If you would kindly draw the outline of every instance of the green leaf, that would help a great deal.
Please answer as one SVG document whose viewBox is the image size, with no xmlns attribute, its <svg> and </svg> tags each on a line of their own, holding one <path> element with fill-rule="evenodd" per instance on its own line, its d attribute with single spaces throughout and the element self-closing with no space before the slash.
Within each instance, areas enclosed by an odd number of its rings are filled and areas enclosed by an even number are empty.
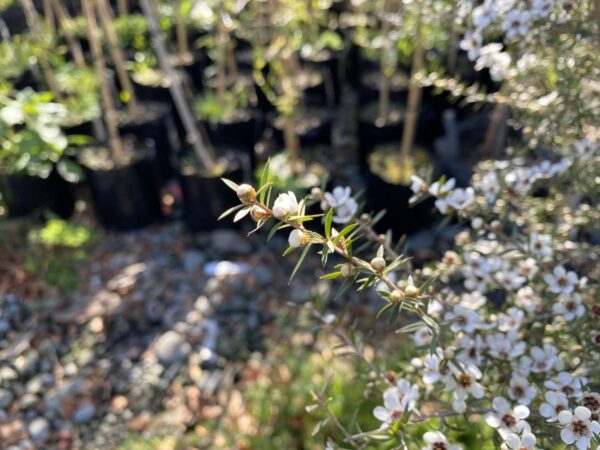
<svg viewBox="0 0 600 450">
<path fill-rule="evenodd" d="M 289 284 L 290 284 L 295 275 L 299 269 L 310 249 L 312 245 L 312 244 L 308 243 L 305 247 L 293 271 L 290 277 L 288 285 Z"/>
<path fill-rule="evenodd" d="M 359 225 L 356 223 L 352 223 L 341 230 L 334 238 L 334 242 L 336 242 L 344 236 L 349 233 L 357 227 Z"/>
<path fill-rule="evenodd" d="M 270 158 L 269 158 L 264 165 L 259 184 L 260 189 L 264 186 L 269 182 L 270 174 L 269 172 Z M 266 192 L 264 189 L 260 191 L 259 202 L 264 203 L 265 196 Z"/>
<path fill-rule="evenodd" d="M 388 302 L 385 306 L 380 309 L 376 316 L 376 320 L 377 319 L 384 314 L 394 306 L 395 304 L 391 302 Z"/>
<path fill-rule="evenodd" d="M 230 180 L 225 178 L 221 178 L 222 181 L 230 188 L 234 191 L 237 192 L 237 191 L 239 187 L 236 183 Z"/>
<path fill-rule="evenodd" d="M 342 273 L 338 271 L 339 272 L 335 272 L 324 275 L 320 277 L 320 279 L 325 280 L 331 280 L 339 278 L 341 275 L 342 277 Z"/>
<path fill-rule="evenodd" d="M 353 285 L 355 278 L 356 277 L 352 278 L 346 278 L 345 280 L 336 293 L 334 300 L 338 299 L 339 297 Z"/>
<path fill-rule="evenodd" d="M 259 190 L 255 193 L 260 197 L 258 198 L 262 198 L 260 196 L 264 197 L 263 193 L 266 189 L 270 188 L 273 184 L 272 182 L 268 182 L 259 188 Z M 262 204 L 262 199 L 261 202 Z"/>
<path fill-rule="evenodd" d="M 237 222 L 246 216 L 250 211 L 251 207 L 247 207 L 247 208 L 240 210 L 235 216 L 233 220 L 233 222 Z"/>
<path fill-rule="evenodd" d="M 424 327 L 423 323 L 419 321 L 403 327 L 396 331 L 396 333 L 403 333 L 405 334 L 414 332 Z"/>
<path fill-rule="evenodd" d="M 267 238 L 267 242 L 270 241 L 270 240 L 280 228 L 284 225 L 283 222 L 278 222 L 277 224 L 273 226 L 269 233 Z"/>
<path fill-rule="evenodd" d="M 297 247 L 288 247 L 284 252 L 282 256 L 284 256 L 284 257 L 290 254 L 294 251 L 295 251 Z"/>
<path fill-rule="evenodd" d="M 384 246 L 382 245 L 380 245 L 377 251 L 377 257 L 379 258 L 383 258 L 384 256 Z"/>
<path fill-rule="evenodd" d="M 236 206 L 229 209 L 224 212 L 219 216 L 218 220 L 220 220 L 224 218 L 241 208 L 248 205 L 240 204 L 240 205 L 236 205 Z"/>
<path fill-rule="evenodd" d="M 388 321 L 388 327 L 391 327 L 397 319 L 399 315 L 400 309 L 400 304 L 394 304 L 394 308 L 392 308 L 391 314 Z"/>
<path fill-rule="evenodd" d="M 325 235 L 328 240 L 331 236 L 331 232 L 333 213 L 333 208 L 330 208 L 325 218 Z"/>
</svg>

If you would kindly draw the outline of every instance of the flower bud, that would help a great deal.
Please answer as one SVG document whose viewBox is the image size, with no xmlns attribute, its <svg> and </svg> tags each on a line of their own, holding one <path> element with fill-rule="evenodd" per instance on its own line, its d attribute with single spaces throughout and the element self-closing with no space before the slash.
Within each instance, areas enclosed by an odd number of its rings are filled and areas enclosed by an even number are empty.
<svg viewBox="0 0 600 450">
<path fill-rule="evenodd" d="M 380 257 L 374 257 L 370 262 L 371 267 L 377 272 L 383 272 L 386 266 L 386 262 L 384 258 Z"/>
<path fill-rule="evenodd" d="M 407 285 L 405 289 L 404 290 L 405 294 L 410 297 L 415 297 L 419 292 L 418 288 L 414 285 L 414 282 L 412 276 L 409 276 Z"/>
<path fill-rule="evenodd" d="M 472 218 L 471 225 L 474 230 L 478 230 L 482 228 L 484 224 L 484 223 L 483 219 L 479 217 Z"/>
<path fill-rule="evenodd" d="M 355 269 L 353 265 L 352 264 L 347 262 L 342 265 L 340 269 L 341 274 L 345 277 L 349 277 L 353 275 L 355 273 Z"/>
<path fill-rule="evenodd" d="M 396 289 L 395 289 L 390 293 L 389 298 L 390 302 L 394 303 L 398 303 L 401 302 L 404 296 L 404 295 L 400 290 Z"/>
<path fill-rule="evenodd" d="M 455 356 L 455 349 L 453 346 L 449 346 L 444 350 L 444 354 L 445 358 L 449 359 L 453 359 Z"/>
<path fill-rule="evenodd" d="M 255 189 L 251 186 L 247 184 L 243 184 L 238 186 L 236 193 L 239 199 L 243 203 L 253 203 L 256 198 L 256 193 Z"/>
<path fill-rule="evenodd" d="M 271 215 L 270 212 L 256 205 L 253 205 L 250 211 L 250 215 L 253 220 L 257 222 L 259 221 L 268 219 Z"/>
<path fill-rule="evenodd" d="M 288 242 L 291 247 L 300 247 L 306 245 L 309 241 L 308 235 L 304 231 L 297 229 L 291 230 L 288 240 Z"/>
<path fill-rule="evenodd" d="M 492 231 L 497 232 L 503 231 L 502 230 L 502 223 L 498 220 L 494 220 L 490 225 Z"/>
</svg>

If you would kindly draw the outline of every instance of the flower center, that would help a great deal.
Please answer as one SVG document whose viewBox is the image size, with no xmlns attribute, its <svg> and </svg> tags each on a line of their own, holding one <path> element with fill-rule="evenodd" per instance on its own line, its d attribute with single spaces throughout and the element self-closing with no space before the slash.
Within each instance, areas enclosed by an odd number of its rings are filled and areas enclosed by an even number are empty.
<svg viewBox="0 0 600 450">
<path fill-rule="evenodd" d="M 576 304 L 574 302 L 570 301 L 565 304 L 566 308 L 569 312 L 573 312 L 576 308 Z"/>
<path fill-rule="evenodd" d="M 523 387 L 519 386 L 515 386 L 513 389 L 513 395 L 514 393 L 515 397 L 520 398 L 524 396 L 525 394 L 525 390 Z"/>
<path fill-rule="evenodd" d="M 468 388 L 472 383 L 472 378 L 468 374 L 462 373 L 458 376 L 458 382 L 460 386 L 464 388 Z"/>
<path fill-rule="evenodd" d="M 555 412 L 558 415 L 561 411 L 565 410 L 565 406 L 561 404 L 558 404 L 554 406 Z"/>
<path fill-rule="evenodd" d="M 392 420 L 396 421 L 400 420 L 403 414 L 404 413 L 400 410 L 394 410 L 391 415 Z"/>
<path fill-rule="evenodd" d="M 568 283 L 566 278 L 561 277 L 557 279 L 557 284 L 562 287 L 563 287 L 567 286 Z"/>
<path fill-rule="evenodd" d="M 507 414 L 502 417 L 502 421 L 507 428 L 512 428 L 516 425 L 517 421 L 516 421 L 515 417 L 509 414 Z"/>
<path fill-rule="evenodd" d="M 580 420 L 574 420 L 571 424 L 571 428 L 573 433 L 579 436 L 586 436 L 588 433 L 588 427 L 586 423 L 584 421 Z"/>
<path fill-rule="evenodd" d="M 566 394 L 568 396 L 573 395 L 575 391 L 574 390 L 572 387 L 568 386 L 564 386 L 563 388 L 562 386 L 562 392 Z"/>
<path fill-rule="evenodd" d="M 592 411 L 596 411 L 596 410 L 600 409 L 600 402 L 596 397 L 589 395 L 590 396 L 585 396 L 583 399 L 583 405 Z"/>
<path fill-rule="evenodd" d="M 431 447 L 432 449 L 433 450 L 447 450 L 447 447 L 445 443 L 443 442 L 434 442 Z"/>
</svg>

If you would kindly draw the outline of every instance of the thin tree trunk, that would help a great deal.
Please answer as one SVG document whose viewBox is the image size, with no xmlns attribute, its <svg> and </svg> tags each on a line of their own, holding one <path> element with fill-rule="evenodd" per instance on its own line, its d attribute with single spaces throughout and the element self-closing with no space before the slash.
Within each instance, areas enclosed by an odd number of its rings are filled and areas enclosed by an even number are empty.
<svg viewBox="0 0 600 450">
<path fill-rule="evenodd" d="M 86 65 L 82 50 L 79 42 L 75 38 L 72 27 L 72 22 L 67 10 L 65 9 L 60 0 L 50 0 L 60 24 L 62 30 L 65 36 L 69 48 L 77 67 L 84 69 Z"/>
<path fill-rule="evenodd" d="M 50 2 L 52 0 L 43 0 L 43 7 L 44 15 L 48 23 L 50 33 L 54 41 L 56 38 L 56 23 L 52 8 Z"/>
<path fill-rule="evenodd" d="M 300 146 L 299 138 L 296 132 L 295 127 L 295 122 L 293 116 L 284 116 L 284 141 L 285 149 L 289 152 L 290 160 L 295 173 L 296 172 L 297 164 L 299 160 Z"/>
<path fill-rule="evenodd" d="M 106 77 L 106 64 L 99 37 L 99 30 L 91 0 L 82 0 L 82 7 L 86 18 L 88 38 L 90 42 L 91 51 L 95 66 L 99 79 L 101 97 L 108 135 L 109 141 L 109 147 L 114 161 L 118 161 L 122 159 L 123 155 L 123 148 L 118 129 L 116 112 L 108 81 Z"/>
<path fill-rule="evenodd" d="M 128 0 L 117 0 L 117 6 L 118 12 L 120 16 L 127 16 L 129 13 L 129 9 Z"/>
<path fill-rule="evenodd" d="M 59 86 L 48 59 L 48 56 L 46 52 L 41 52 L 39 59 L 41 67 L 49 87 L 57 100 L 61 100 L 63 97 Z M 24 7 L 25 14 L 28 25 L 34 35 L 37 42 L 41 42 L 41 26 L 38 14 L 33 4 L 32 0 L 21 0 Z"/>
<path fill-rule="evenodd" d="M 115 66 L 118 78 L 122 88 L 128 94 L 128 109 L 134 121 L 139 118 L 139 109 L 136 96 L 135 91 L 125 67 L 123 55 L 118 43 L 118 39 L 113 25 L 110 11 L 106 0 L 96 0 L 96 4 L 99 18 L 107 40 L 110 54 Z"/>
<path fill-rule="evenodd" d="M 422 28 L 422 20 L 420 6 L 417 18 L 417 23 L 415 41 L 415 47 L 412 62 L 412 66 L 409 89 L 407 110 L 403 130 L 401 149 L 401 162 L 406 163 L 409 159 L 414 141 L 415 134 L 418 121 L 418 115 L 422 94 L 422 88 L 417 79 L 417 75 L 424 66 L 424 51 L 421 34 Z"/>
<path fill-rule="evenodd" d="M 486 131 L 483 150 L 485 155 L 489 157 L 498 157 L 506 144 L 506 139 L 508 130 L 507 123 L 510 113 L 510 109 L 507 105 L 497 104 L 492 111 L 489 123 Z"/>
<path fill-rule="evenodd" d="M 226 89 L 227 84 L 226 69 L 226 32 L 221 20 L 219 19 L 217 35 L 217 94 L 219 99 L 219 103 L 223 105 L 225 101 Z"/>
<path fill-rule="evenodd" d="M 189 48 L 188 41 L 188 37 L 183 15 L 181 9 L 181 0 L 174 0 L 174 6 L 176 18 L 176 32 L 178 48 L 179 54 L 182 62 L 187 60 L 190 53 Z"/>
<path fill-rule="evenodd" d="M 169 78 L 170 82 L 169 88 L 179 114 L 181 117 L 189 139 L 198 157 L 199 161 L 208 171 L 213 171 L 215 164 L 214 158 L 207 146 L 204 143 L 196 126 L 194 117 L 189 105 L 186 101 L 180 78 L 171 65 L 165 46 L 160 35 L 160 30 L 150 0 L 141 0 L 141 5 L 148 22 L 149 27 L 152 38 L 152 44 L 157 54 L 161 68 Z"/>
<path fill-rule="evenodd" d="M 382 26 L 382 34 L 385 41 L 383 51 L 384 52 L 380 61 L 380 74 L 381 78 L 379 88 L 379 104 L 378 121 L 385 125 L 388 121 L 390 112 L 390 78 L 386 71 L 387 65 L 388 53 L 391 49 L 390 48 L 389 31 L 390 33 L 390 23 L 385 17 Z"/>
</svg>

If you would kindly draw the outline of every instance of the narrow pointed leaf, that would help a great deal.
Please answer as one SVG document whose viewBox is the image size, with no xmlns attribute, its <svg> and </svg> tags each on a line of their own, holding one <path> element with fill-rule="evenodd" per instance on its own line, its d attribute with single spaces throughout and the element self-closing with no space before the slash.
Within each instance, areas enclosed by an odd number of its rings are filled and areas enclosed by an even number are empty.
<svg viewBox="0 0 600 450">
<path fill-rule="evenodd" d="M 249 213 L 251 208 L 249 207 L 246 208 L 239 211 L 238 211 L 234 217 L 233 222 L 237 222 L 243 218 Z"/>
<path fill-rule="evenodd" d="M 234 182 L 230 180 L 225 178 L 221 178 L 222 181 L 230 188 L 234 191 L 237 192 L 239 185 Z"/>
<path fill-rule="evenodd" d="M 239 209 L 247 205 L 239 204 L 241 205 L 236 205 L 236 206 L 229 209 L 224 212 L 219 216 L 218 220 L 220 220 L 226 217 Z"/>
<path fill-rule="evenodd" d="M 312 244 L 308 243 L 310 244 L 306 245 L 294 269 L 290 277 L 289 282 L 290 283 L 296 274 L 302 264 L 312 245 Z"/>
</svg>

